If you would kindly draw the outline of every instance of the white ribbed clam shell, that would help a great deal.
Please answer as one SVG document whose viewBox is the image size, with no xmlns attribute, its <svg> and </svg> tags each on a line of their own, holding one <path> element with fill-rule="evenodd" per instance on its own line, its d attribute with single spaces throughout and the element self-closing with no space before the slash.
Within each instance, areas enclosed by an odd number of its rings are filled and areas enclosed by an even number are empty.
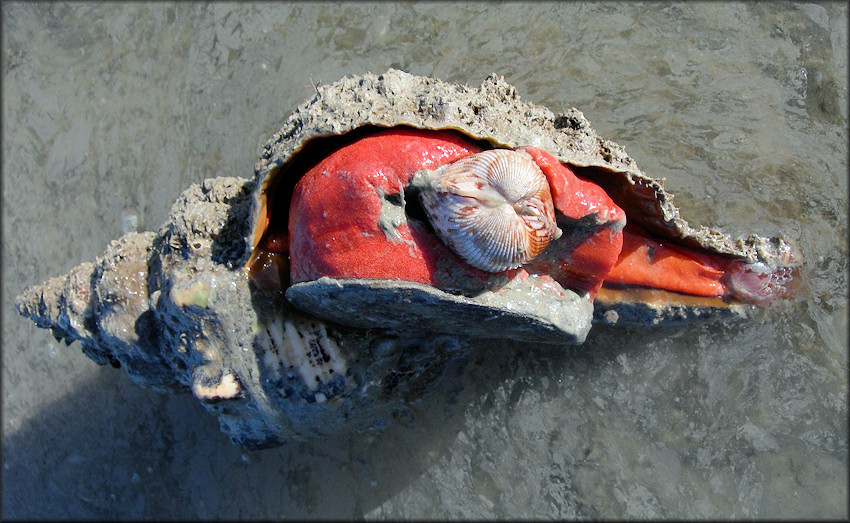
<svg viewBox="0 0 850 523">
<path fill-rule="evenodd" d="M 561 233 L 555 224 L 554 209 L 547 179 L 530 155 L 522 151 L 496 149 L 468 156 L 437 171 L 426 188 L 420 192 L 420 199 L 432 225 L 440 239 L 472 266 L 490 272 L 499 272 L 521 266 L 542 252 L 552 239 L 559 237 Z"/>
</svg>

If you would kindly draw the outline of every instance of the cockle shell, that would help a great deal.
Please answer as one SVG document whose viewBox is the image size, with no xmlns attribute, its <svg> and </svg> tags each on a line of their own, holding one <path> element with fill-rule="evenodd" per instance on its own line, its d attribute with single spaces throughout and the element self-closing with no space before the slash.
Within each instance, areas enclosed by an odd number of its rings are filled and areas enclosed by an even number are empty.
<svg viewBox="0 0 850 523">
<path fill-rule="evenodd" d="M 532 260 L 546 248 L 551 240 L 559 238 L 562 234 L 555 222 L 554 207 L 547 179 L 528 153 L 503 149 L 496 149 L 475 154 L 443 167 L 430 176 L 426 187 L 421 190 L 420 199 L 432 225 L 440 238 L 471 266 L 490 272 L 500 272 L 518 267 Z"/>
</svg>

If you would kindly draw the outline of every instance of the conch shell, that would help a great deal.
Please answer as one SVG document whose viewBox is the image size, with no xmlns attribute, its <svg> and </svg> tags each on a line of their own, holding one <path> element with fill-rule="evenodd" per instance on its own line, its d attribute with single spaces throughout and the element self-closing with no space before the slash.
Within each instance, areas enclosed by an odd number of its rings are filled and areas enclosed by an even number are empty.
<svg viewBox="0 0 850 523">
<path fill-rule="evenodd" d="M 520 267 L 533 259 L 547 247 L 551 241 L 562 235 L 555 222 L 554 208 L 548 182 L 529 154 L 519 151 L 496 149 L 475 154 L 443 167 L 427 179 L 427 185 L 420 192 L 421 202 L 438 236 L 471 266 L 490 272 L 499 272 Z"/>
<path fill-rule="evenodd" d="M 660 183 L 644 174 L 618 144 L 599 138 L 575 108 L 561 114 L 520 100 L 515 89 L 498 76 L 490 76 L 476 89 L 391 70 L 379 75 L 350 76 L 318 89 L 315 96 L 297 108 L 264 148 L 252 178 L 212 178 L 181 193 L 160 231 L 128 234 L 110 244 L 103 256 L 24 292 L 15 302 L 20 312 L 68 343 L 80 340 L 84 353 L 98 363 L 124 367 L 136 383 L 162 390 L 191 391 L 235 442 L 250 448 L 268 447 L 288 441 L 382 426 L 405 402 L 422 395 L 464 352 L 498 338 L 525 341 L 525 345 L 582 343 L 594 322 L 648 325 L 744 314 L 752 305 L 781 297 L 798 261 L 790 244 L 782 238 L 733 238 L 705 227 L 691 228 L 679 215 Z M 433 173 L 469 172 L 468 166 L 493 157 L 523 158 L 542 172 L 546 183 L 532 182 L 533 189 L 502 193 L 521 222 L 508 222 L 508 227 L 522 226 L 531 239 L 502 252 L 505 237 L 471 242 L 477 250 L 510 260 L 505 264 L 476 263 L 476 256 L 445 244 L 457 243 L 430 200 L 452 184 L 434 181 Z M 465 189 L 447 198 L 450 211 L 458 199 L 494 200 L 493 191 L 482 187 L 489 197 Z M 513 196 L 530 196 L 525 204 Z"/>
</svg>

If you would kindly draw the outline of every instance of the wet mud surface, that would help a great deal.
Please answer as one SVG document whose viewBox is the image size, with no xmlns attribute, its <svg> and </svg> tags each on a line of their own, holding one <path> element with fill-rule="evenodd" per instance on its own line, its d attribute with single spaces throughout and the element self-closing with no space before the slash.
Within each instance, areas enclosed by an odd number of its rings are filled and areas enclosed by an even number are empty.
<svg viewBox="0 0 850 523">
<path fill-rule="evenodd" d="M 436 4 L 142 5 L 76 4 L 3 4 L 3 449 L 3 516 L 8 518 L 415 517 L 847 517 L 847 164 L 847 9 L 841 4 L 677 4 L 656 6 L 563 4 L 444 7 Z M 11 300 L 25 288 L 94 258 L 122 233 L 159 227 L 181 190 L 210 176 L 249 176 L 264 139 L 317 85 L 352 73 L 385 71 L 389 66 L 474 86 L 496 71 L 529 100 L 557 111 L 579 107 L 600 135 L 620 143 L 650 176 L 664 178 L 686 220 L 736 235 L 784 233 L 797 240 L 805 259 L 801 296 L 749 319 L 669 329 L 595 327 L 583 346 L 566 349 L 501 342 L 445 367 L 446 378 L 431 395 L 398 412 L 386 430 L 249 452 L 234 446 L 190 395 L 161 395 L 133 383 L 122 370 L 96 366 L 74 345 L 67 348 L 17 314 Z"/>
</svg>

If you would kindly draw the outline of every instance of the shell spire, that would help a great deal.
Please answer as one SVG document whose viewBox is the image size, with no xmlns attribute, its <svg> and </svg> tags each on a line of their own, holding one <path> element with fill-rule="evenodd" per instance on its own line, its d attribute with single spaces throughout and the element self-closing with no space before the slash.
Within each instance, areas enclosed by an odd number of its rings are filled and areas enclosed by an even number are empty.
<svg viewBox="0 0 850 523">
<path fill-rule="evenodd" d="M 552 240 L 560 237 L 561 233 L 555 222 L 554 207 L 547 179 L 528 153 L 504 149 L 495 149 L 471 155 L 432 172 L 427 185 L 420 193 L 420 199 L 430 221 L 440 239 L 471 266 L 490 272 L 500 272 L 518 267 L 532 260 L 544 250 Z"/>
</svg>

